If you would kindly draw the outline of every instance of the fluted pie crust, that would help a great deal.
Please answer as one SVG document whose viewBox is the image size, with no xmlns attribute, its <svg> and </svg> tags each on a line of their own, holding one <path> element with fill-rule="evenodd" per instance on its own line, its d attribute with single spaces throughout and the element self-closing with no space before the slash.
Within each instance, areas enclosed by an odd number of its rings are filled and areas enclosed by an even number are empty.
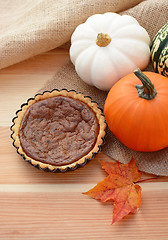
<svg viewBox="0 0 168 240">
<path fill-rule="evenodd" d="M 72 90 L 69 91 L 65 89 L 61 90 L 60 90 L 55 89 L 50 92 L 46 91 L 42 94 L 38 94 L 33 98 L 28 99 L 27 103 L 23 104 L 21 107 L 21 109 L 16 112 L 16 116 L 13 120 L 13 124 L 11 127 L 12 132 L 11 136 L 14 141 L 13 142 L 14 147 L 16 147 L 18 152 L 23 158 L 25 160 L 32 164 L 34 166 L 38 167 L 43 170 L 47 170 L 55 172 L 55 171 L 59 171 L 64 172 L 70 169 L 73 170 L 80 166 L 84 165 L 91 159 L 100 151 L 101 147 L 104 143 L 104 138 L 106 134 L 106 124 L 104 116 L 102 113 L 102 110 L 98 107 L 97 103 L 92 101 L 90 97 L 86 97 L 82 94 L 80 93 L 76 93 L 76 91 Z M 35 159 L 23 149 L 20 138 L 19 133 L 21 130 L 21 126 L 23 123 L 23 119 L 25 115 L 28 111 L 31 106 L 36 103 L 40 101 L 55 97 L 60 97 L 58 96 L 66 97 L 80 101 L 87 105 L 95 114 L 99 128 L 96 139 L 94 145 L 90 151 L 85 155 L 71 163 L 61 165 L 59 164 L 57 165 L 49 163 Z"/>
</svg>

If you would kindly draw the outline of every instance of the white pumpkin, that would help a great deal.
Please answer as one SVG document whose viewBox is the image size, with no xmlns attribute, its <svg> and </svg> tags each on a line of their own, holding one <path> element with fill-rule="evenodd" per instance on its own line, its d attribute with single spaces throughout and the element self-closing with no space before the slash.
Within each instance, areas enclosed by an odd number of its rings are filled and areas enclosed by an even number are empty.
<svg viewBox="0 0 168 240">
<path fill-rule="evenodd" d="M 109 90 L 113 86 L 115 82 L 129 73 L 133 72 L 136 68 L 140 68 L 142 70 L 146 68 L 150 59 L 150 38 L 146 30 L 141 26 L 139 24 L 135 18 L 127 15 L 122 16 L 115 13 L 110 12 L 103 14 L 95 14 L 88 18 L 85 23 L 79 25 L 75 30 L 71 38 L 70 57 L 75 67 L 77 73 L 83 81 L 90 85 L 93 85 L 102 90 Z"/>
</svg>

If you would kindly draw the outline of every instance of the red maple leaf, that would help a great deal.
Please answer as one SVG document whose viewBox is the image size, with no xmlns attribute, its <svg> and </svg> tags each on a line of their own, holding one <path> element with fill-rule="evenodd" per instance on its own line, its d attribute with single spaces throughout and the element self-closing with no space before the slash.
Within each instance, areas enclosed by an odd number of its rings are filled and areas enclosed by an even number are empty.
<svg viewBox="0 0 168 240">
<path fill-rule="evenodd" d="M 103 169 L 109 174 L 104 180 L 100 182 L 93 188 L 84 194 L 86 194 L 93 198 L 102 201 L 100 202 L 105 202 L 110 200 L 114 200 L 113 217 L 112 224 L 122 219 L 122 218 L 130 213 L 135 213 L 138 208 L 140 208 L 141 202 L 141 187 L 135 183 L 141 178 L 142 173 L 138 171 L 133 156 L 131 160 L 128 164 L 124 164 L 117 162 L 112 162 L 100 161 Z"/>
</svg>

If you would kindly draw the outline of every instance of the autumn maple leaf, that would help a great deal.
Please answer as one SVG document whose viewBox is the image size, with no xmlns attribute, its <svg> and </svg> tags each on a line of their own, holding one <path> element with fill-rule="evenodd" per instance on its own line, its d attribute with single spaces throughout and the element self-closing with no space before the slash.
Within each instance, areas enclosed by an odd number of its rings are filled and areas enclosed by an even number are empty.
<svg viewBox="0 0 168 240">
<path fill-rule="evenodd" d="M 122 164 L 118 162 L 112 162 L 100 161 L 103 169 L 109 174 L 104 180 L 100 182 L 93 188 L 84 194 L 86 194 L 93 198 L 102 201 L 100 202 L 105 202 L 110 200 L 114 200 L 113 217 L 112 224 L 122 219 L 122 218 L 130 213 L 135 213 L 138 208 L 140 208 L 141 202 L 141 187 L 135 183 L 141 178 L 142 173 L 138 171 L 133 156 L 131 160 L 128 164 Z"/>
</svg>

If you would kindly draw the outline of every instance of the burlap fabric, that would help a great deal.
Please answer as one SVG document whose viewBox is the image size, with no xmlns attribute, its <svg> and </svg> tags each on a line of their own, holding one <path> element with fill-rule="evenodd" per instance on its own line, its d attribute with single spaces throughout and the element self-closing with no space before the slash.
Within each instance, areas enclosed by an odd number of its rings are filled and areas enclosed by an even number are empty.
<svg viewBox="0 0 168 240">
<path fill-rule="evenodd" d="M 77 25 L 85 21 L 90 15 L 112 11 L 122 14 L 128 14 L 136 18 L 141 25 L 146 29 L 152 39 L 156 33 L 168 20 L 168 0 L 108 0 L 35 0 L 0 0 L 0 69 L 36 55 L 50 50 L 59 46 L 69 41 L 72 33 Z M 108 131 L 106 139 L 106 144 L 103 146 L 102 151 L 113 158 L 125 163 L 129 161 L 133 155 L 140 170 L 158 175 L 168 175 L 168 148 L 154 153 L 143 153 L 133 151 L 124 146 Z M 85 84 L 77 75 L 71 62 L 69 62 L 60 69 L 52 79 L 48 81 L 44 87 L 39 91 L 48 90 L 55 88 L 62 89 L 60 88 L 74 89 L 77 91 L 90 96 L 103 108 L 107 93 L 96 89 Z M 149 65 L 148 69 L 152 70 Z"/>
<path fill-rule="evenodd" d="M 133 6 L 142 1 L 143 0 L 0 0 L 0 69 L 36 55 L 48 51 L 65 43 L 69 40 L 72 33 L 78 24 L 86 20 L 86 18 L 95 13 L 102 13 L 109 11 L 120 12 Z"/>
</svg>

